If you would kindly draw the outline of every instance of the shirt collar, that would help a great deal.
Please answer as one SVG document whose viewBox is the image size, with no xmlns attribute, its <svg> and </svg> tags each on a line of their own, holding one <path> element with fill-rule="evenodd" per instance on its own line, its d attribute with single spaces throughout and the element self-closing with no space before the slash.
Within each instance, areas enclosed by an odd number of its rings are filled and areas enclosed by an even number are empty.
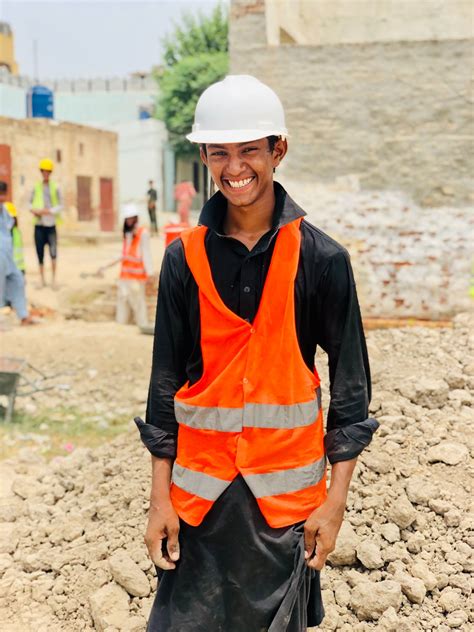
<svg viewBox="0 0 474 632">
<path fill-rule="evenodd" d="M 306 215 L 305 211 L 291 198 L 281 184 L 274 182 L 275 202 L 272 229 L 277 229 L 297 219 Z M 223 222 L 227 209 L 227 200 L 219 190 L 204 204 L 199 217 L 198 224 L 203 225 L 207 227 L 218 234 L 223 234 Z"/>
</svg>

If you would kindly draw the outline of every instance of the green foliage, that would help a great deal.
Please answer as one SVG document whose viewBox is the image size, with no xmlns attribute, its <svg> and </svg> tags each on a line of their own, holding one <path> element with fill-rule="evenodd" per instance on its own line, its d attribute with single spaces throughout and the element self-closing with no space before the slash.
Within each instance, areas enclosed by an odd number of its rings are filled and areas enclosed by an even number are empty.
<svg viewBox="0 0 474 632">
<path fill-rule="evenodd" d="M 227 17 L 219 5 L 209 17 L 188 15 L 184 17 L 182 26 L 177 26 L 173 35 L 166 38 L 164 56 L 165 68 L 157 78 L 160 88 L 160 96 L 156 115 L 164 121 L 168 130 L 171 143 L 177 155 L 182 156 L 196 154 L 196 146 L 185 140 L 185 135 L 191 131 L 196 103 L 200 95 L 208 86 L 224 77 L 228 70 L 228 26 Z"/>
<path fill-rule="evenodd" d="M 196 146 L 186 140 L 185 135 L 191 131 L 196 103 L 200 95 L 207 87 L 225 76 L 228 66 L 228 58 L 226 53 L 219 52 L 215 53 L 201 53 L 193 57 L 184 57 L 171 69 L 164 72 L 160 82 L 161 94 L 159 110 L 168 129 L 170 141 L 177 155 L 189 155 L 196 152 Z"/>
<path fill-rule="evenodd" d="M 164 39 L 164 59 L 166 67 L 172 67 L 185 57 L 191 57 L 204 52 L 228 52 L 228 24 L 227 17 L 221 5 L 218 5 L 209 17 L 201 15 L 196 17 L 190 14 L 184 15 L 182 19 L 183 25 L 177 26 L 173 34 Z"/>
</svg>

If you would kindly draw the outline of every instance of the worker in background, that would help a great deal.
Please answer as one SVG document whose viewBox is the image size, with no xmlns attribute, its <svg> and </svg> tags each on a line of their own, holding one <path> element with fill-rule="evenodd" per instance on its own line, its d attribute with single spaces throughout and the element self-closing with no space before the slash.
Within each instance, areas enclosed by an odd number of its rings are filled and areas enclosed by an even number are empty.
<svg viewBox="0 0 474 632">
<path fill-rule="evenodd" d="M 153 180 L 149 180 L 149 188 L 147 192 L 147 204 L 150 221 L 150 223 L 152 230 L 155 234 L 158 234 L 157 215 L 156 207 L 157 203 L 157 191 L 153 185 Z"/>
<path fill-rule="evenodd" d="M 133 204 L 125 204 L 122 212 L 123 222 L 123 236 L 122 255 L 117 259 L 99 269 L 98 273 L 103 274 L 104 270 L 117 264 L 121 264 L 117 293 L 116 321 L 121 324 L 129 324 L 132 313 L 137 326 L 148 327 L 148 322 L 146 298 L 147 285 L 152 282 L 153 269 L 150 244 L 150 235 L 146 228 L 139 225 L 139 213 L 137 207 Z"/>
<path fill-rule="evenodd" d="M 145 541 L 160 578 L 147 632 L 193 632 L 200 630 L 235 632 L 306 632 L 307 626 L 319 625 L 324 615 L 319 577 L 327 556 L 333 550 L 344 515 L 349 485 L 358 455 L 369 444 L 378 422 L 367 415 L 371 392 L 369 362 L 348 251 L 306 220 L 304 211 L 272 177 L 288 151 L 284 110 L 275 92 L 252 76 L 230 76 L 206 89 L 197 103 L 191 142 L 200 143 L 200 155 L 219 190 L 202 207 L 198 227 L 187 230 L 166 249 L 161 271 L 146 422 L 135 418 L 143 441 L 152 455 L 152 487 Z M 317 345 L 328 354 L 331 400 L 324 430 L 319 377 L 314 362 Z M 326 484 L 326 459 L 333 465 L 329 490 Z"/>
<path fill-rule="evenodd" d="M 183 181 L 175 185 L 175 198 L 178 203 L 178 207 L 177 211 L 180 219 L 180 223 L 189 225 L 189 216 L 193 199 L 197 194 L 192 182 L 188 181 Z"/>
<path fill-rule="evenodd" d="M 22 325 L 27 325 L 34 324 L 33 318 L 29 315 L 26 301 L 24 277 L 15 264 L 13 254 L 12 230 L 14 223 L 13 219 L 5 206 L 7 202 L 8 186 L 6 182 L 0 180 L 0 307 L 10 305 L 15 311 Z"/>
<path fill-rule="evenodd" d="M 44 267 L 44 257 L 45 247 L 48 246 L 52 267 L 52 288 L 56 290 L 57 252 L 57 224 L 62 207 L 61 193 L 56 183 L 51 177 L 54 166 L 53 161 L 48 158 L 40 160 L 39 167 L 41 174 L 41 180 L 36 183 L 32 193 L 30 203 L 35 225 L 34 237 L 39 266 L 42 287 L 46 286 Z"/>
<path fill-rule="evenodd" d="M 13 221 L 13 224 L 11 230 L 13 250 L 13 259 L 16 266 L 24 276 L 26 269 L 24 255 L 23 238 L 18 223 L 18 215 L 16 207 L 12 202 L 5 202 L 4 205 L 6 209 Z"/>
</svg>

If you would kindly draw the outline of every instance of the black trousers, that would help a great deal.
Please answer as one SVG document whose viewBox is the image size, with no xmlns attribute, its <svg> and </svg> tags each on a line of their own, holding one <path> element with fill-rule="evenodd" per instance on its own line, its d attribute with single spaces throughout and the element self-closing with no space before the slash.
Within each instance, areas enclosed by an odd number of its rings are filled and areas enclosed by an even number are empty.
<svg viewBox="0 0 474 632">
<path fill-rule="evenodd" d="M 156 213 L 156 205 L 149 204 L 148 206 L 148 210 L 150 219 L 150 223 L 154 231 L 154 232 L 158 232 L 157 220 Z"/>
<path fill-rule="evenodd" d="M 216 502 L 200 526 L 193 527 L 181 521 L 180 537 L 181 557 L 174 571 L 164 571 L 157 569 L 159 585 L 148 623 L 147 632 L 306 632 L 307 627 L 321 624 L 324 614 L 321 597 L 319 572 L 309 569 L 304 561 L 303 524 L 276 529 L 269 527 L 263 517 L 253 496 L 243 479 L 239 475 Z"/>
<path fill-rule="evenodd" d="M 57 255 L 57 232 L 55 226 L 50 227 L 39 225 L 35 225 L 34 237 L 36 250 L 38 259 L 40 265 L 43 265 L 44 259 L 45 246 L 48 245 L 51 259 L 56 259 Z"/>
</svg>

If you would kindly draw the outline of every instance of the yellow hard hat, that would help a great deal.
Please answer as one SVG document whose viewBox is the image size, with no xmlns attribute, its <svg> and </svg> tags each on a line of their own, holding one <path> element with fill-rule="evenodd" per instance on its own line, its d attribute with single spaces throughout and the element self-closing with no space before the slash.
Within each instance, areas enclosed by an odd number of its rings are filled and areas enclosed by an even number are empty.
<svg viewBox="0 0 474 632">
<path fill-rule="evenodd" d="M 49 158 L 45 158 L 40 161 L 39 165 L 39 169 L 42 170 L 49 171 L 53 171 L 54 167 L 53 161 Z"/>
<path fill-rule="evenodd" d="M 15 206 L 12 202 L 5 202 L 4 205 L 7 211 L 12 218 L 16 218 L 18 214 L 17 215 L 17 210 Z"/>
</svg>

